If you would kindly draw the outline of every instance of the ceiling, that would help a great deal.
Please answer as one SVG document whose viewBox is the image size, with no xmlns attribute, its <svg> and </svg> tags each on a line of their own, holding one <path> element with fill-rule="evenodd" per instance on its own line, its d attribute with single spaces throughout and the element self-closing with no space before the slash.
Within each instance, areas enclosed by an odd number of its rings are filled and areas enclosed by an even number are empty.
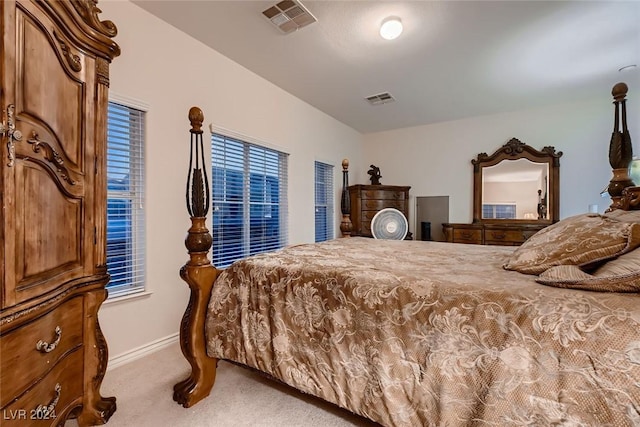
<svg viewBox="0 0 640 427">
<path fill-rule="evenodd" d="M 640 69 L 618 73 L 619 68 L 631 64 L 640 65 L 640 1 L 627 1 L 301 1 L 316 18 L 316 22 L 289 34 L 282 33 L 260 13 L 277 1 L 209 1 L 133 0 L 136 4 L 260 76 L 360 132 L 367 133 L 510 111 L 601 96 L 610 98 L 610 89 L 618 80 L 630 83 L 630 96 L 635 86 L 640 94 Z M 378 33 L 379 24 L 390 15 L 401 17 L 405 29 L 399 38 L 391 41 L 382 39 Z M 390 93 L 396 102 L 372 106 L 364 98 L 384 92 Z"/>
</svg>

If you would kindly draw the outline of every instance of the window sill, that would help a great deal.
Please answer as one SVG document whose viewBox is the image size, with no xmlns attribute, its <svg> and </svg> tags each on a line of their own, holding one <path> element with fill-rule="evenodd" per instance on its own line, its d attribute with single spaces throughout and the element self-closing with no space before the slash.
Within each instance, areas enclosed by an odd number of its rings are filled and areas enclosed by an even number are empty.
<svg viewBox="0 0 640 427">
<path fill-rule="evenodd" d="M 146 298 L 152 295 L 154 293 L 150 291 L 138 291 L 140 292 L 131 293 L 120 295 L 116 295 L 108 297 L 106 301 L 104 301 L 102 305 L 106 305 L 115 304 L 132 300 L 138 300 L 136 299 Z"/>
</svg>

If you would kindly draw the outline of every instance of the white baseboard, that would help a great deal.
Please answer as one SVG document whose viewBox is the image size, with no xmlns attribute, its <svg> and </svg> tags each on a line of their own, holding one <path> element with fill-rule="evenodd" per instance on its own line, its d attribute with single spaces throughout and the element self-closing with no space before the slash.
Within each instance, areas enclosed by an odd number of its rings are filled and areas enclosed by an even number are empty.
<svg viewBox="0 0 640 427">
<path fill-rule="evenodd" d="M 163 349 L 179 341 L 179 332 L 166 337 L 156 340 L 144 345 L 131 350 L 109 358 L 107 371 L 131 362 Z"/>
</svg>

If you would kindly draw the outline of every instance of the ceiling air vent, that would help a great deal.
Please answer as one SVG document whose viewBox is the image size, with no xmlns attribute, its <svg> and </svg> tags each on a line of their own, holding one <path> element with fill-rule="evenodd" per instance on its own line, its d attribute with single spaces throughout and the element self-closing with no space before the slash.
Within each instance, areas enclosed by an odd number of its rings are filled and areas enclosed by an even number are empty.
<svg viewBox="0 0 640 427">
<path fill-rule="evenodd" d="M 263 11 L 262 14 L 282 32 L 286 34 L 291 32 L 317 21 L 317 20 L 299 1 L 291 0 L 284 0 L 269 8 Z"/>
<path fill-rule="evenodd" d="M 387 92 L 386 92 L 366 97 L 366 100 L 372 105 L 379 105 L 388 103 L 393 102 L 395 102 L 395 100 L 392 96 L 392 95 Z"/>
</svg>

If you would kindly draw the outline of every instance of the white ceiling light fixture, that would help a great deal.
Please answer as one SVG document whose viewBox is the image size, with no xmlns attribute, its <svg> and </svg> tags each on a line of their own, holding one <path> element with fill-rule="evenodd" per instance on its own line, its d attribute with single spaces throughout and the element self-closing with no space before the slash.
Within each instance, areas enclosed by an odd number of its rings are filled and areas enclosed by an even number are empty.
<svg viewBox="0 0 640 427">
<path fill-rule="evenodd" d="M 392 40 L 396 38 L 401 34 L 403 30 L 403 26 L 400 18 L 396 17 L 387 17 L 382 23 L 380 29 L 380 33 L 381 37 L 387 40 Z"/>
</svg>

